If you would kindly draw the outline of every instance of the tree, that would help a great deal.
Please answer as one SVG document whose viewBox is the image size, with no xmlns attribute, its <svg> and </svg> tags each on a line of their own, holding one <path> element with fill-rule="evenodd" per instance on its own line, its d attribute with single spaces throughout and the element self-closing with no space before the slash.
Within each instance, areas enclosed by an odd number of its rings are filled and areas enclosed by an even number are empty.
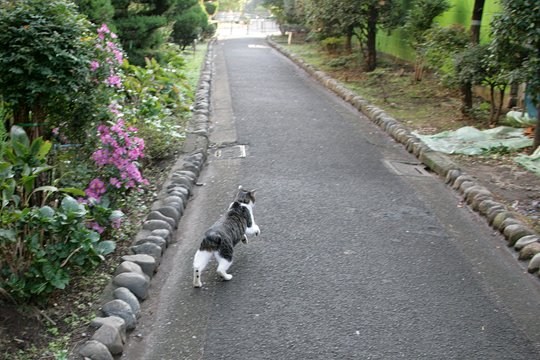
<svg viewBox="0 0 540 360">
<path fill-rule="evenodd" d="M 79 12 L 86 15 L 91 22 L 97 25 L 100 25 L 104 23 L 111 24 L 114 13 L 114 8 L 112 5 L 111 0 L 74 0 L 75 4 L 78 6 Z"/>
<path fill-rule="evenodd" d="M 90 63 L 93 50 L 93 44 L 88 21 L 78 13 L 74 4 L 64 0 L 8 0 L 0 3 L 0 96 L 12 106 L 14 123 L 29 127 L 29 134 L 32 139 L 39 137 L 50 112 L 60 105 L 74 102 L 81 93 L 91 85 L 90 74 Z"/>
<path fill-rule="evenodd" d="M 312 28 L 316 30 L 320 28 L 323 32 L 342 35 L 346 36 L 346 48 L 351 48 L 351 40 L 354 36 L 358 38 L 364 57 L 366 71 L 371 71 L 375 69 L 377 65 L 376 36 L 379 28 L 389 30 L 395 27 L 402 22 L 403 16 L 403 10 L 400 2 L 393 0 L 365 0 L 357 1 L 347 0 L 343 1 L 329 0 L 308 0 L 308 17 Z"/>
<path fill-rule="evenodd" d="M 145 63 L 144 57 L 153 57 L 157 48 L 166 40 L 162 31 L 169 23 L 167 16 L 167 12 L 171 10 L 177 1 L 174 0 L 111 0 L 115 10 L 113 20 L 124 50 L 126 51 L 130 62 L 143 67 Z"/>
<path fill-rule="evenodd" d="M 207 28 L 208 26 L 208 16 L 199 3 L 195 0 L 195 4 L 175 18 L 175 22 L 173 26 L 172 38 L 175 43 L 179 44 L 183 51 L 188 45 L 192 44 L 194 40 L 198 39 Z"/>
<path fill-rule="evenodd" d="M 540 2 L 536 0 L 500 0 L 503 12 L 495 17 L 492 26 L 492 41 L 491 48 L 495 56 L 497 56 L 507 69 L 513 69 L 508 71 L 509 82 L 523 81 L 527 83 L 527 90 L 538 110 L 540 109 Z M 540 146 L 540 110 L 538 115 L 533 146 L 533 151 Z"/>
<path fill-rule="evenodd" d="M 284 35 L 288 28 L 295 25 L 303 25 L 305 21 L 304 16 L 304 2 L 309 0 L 263 0 L 263 6 L 267 8 L 275 17 L 281 33 Z"/>
<path fill-rule="evenodd" d="M 410 40 L 410 46 L 414 49 L 416 54 L 415 58 L 415 81 L 419 81 L 422 79 L 424 64 L 424 57 L 422 51 L 422 46 L 426 39 L 426 32 L 432 28 L 434 19 L 441 14 L 448 10 L 450 7 L 448 0 L 416 0 L 413 4 L 406 17 L 406 21 L 404 29 Z"/>
</svg>

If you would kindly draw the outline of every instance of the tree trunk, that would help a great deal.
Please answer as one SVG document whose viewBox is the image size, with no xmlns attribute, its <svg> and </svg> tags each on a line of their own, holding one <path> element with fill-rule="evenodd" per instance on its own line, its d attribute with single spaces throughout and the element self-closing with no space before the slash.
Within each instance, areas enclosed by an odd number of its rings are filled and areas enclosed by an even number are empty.
<svg viewBox="0 0 540 360">
<path fill-rule="evenodd" d="M 352 52 L 352 38 L 354 33 L 354 29 L 353 27 L 349 27 L 346 32 L 345 42 L 344 47 L 345 47 L 345 51 L 347 54 L 351 54 Z"/>
<path fill-rule="evenodd" d="M 42 96 L 38 96 L 35 103 L 30 107 L 26 104 L 20 104 L 15 106 L 13 112 L 13 116 L 14 120 L 12 125 L 17 125 L 22 127 L 25 129 L 28 136 L 31 141 L 41 136 L 43 132 L 42 130 L 46 117 L 46 113 L 44 109 L 40 104 L 39 98 Z M 8 131 L 10 129 L 5 129 Z"/>
<path fill-rule="evenodd" d="M 471 25 L 470 29 L 471 33 L 471 42 L 474 44 L 479 44 L 480 36 L 481 22 L 483 11 L 485 0 L 475 0 L 472 17 Z"/>
<path fill-rule="evenodd" d="M 489 119 L 488 121 L 490 125 L 494 124 L 494 120 L 496 111 L 495 92 L 495 87 L 492 85 L 490 85 L 490 110 Z"/>
<path fill-rule="evenodd" d="M 369 10 L 367 29 L 367 40 L 366 44 L 367 48 L 367 56 L 365 66 L 366 71 L 374 71 L 377 65 L 376 42 L 376 38 L 378 15 L 378 10 L 376 5 L 372 5 Z"/>
<path fill-rule="evenodd" d="M 424 68 L 424 64 L 423 60 L 417 58 L 415 62 L 415 80 L 416 82 L 420 82 L 422 80 L 423 76 Z"/>
<path fill-rule="evenodd" d="M 501 115 L 503 105 L 506 86 L 505 86 L 499 90 L 499 103 L 497 107 L 497 110 L 495 114 L 494 123 L 497 124 Z"/>
<path fill-rule="evenodd" d="M 462 97 L 462 105 L 461 112 L 464 114 L 468 114 L 470 110 L 472 107 L 473 98 L 472 93 L 472 86 L 470 82 L 467 83 L 462 85 L 461 89 Z"/>
</svg>

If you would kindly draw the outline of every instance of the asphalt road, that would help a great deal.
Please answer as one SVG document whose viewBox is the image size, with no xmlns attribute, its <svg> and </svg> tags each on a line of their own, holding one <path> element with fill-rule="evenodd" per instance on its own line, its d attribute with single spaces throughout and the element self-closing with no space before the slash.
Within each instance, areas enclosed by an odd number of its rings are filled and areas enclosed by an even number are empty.
<svg viewBox="0 0 540 360">
<path fill-rule="evenodd" d="M 457 196 L 436 176 L 417 173 L 412 165 L 418 161 L 352 108 L 312 81 L 292 63 L 267 46 L 262 38 L 220 40 L 216 45 L 212 141 L 223 146 L 220 157 L 211 156 L 192 199 L 181 222 L 173 249 L 168 251 L 151 286 L 150 298 L 143 303 L 143 313 L 122 358 L 155 360 L 194 359 L 538 359 L 540 339 L 540 288 L 537 279 L 527 274 L 504 244 L 504 240 L 490 229 L 482 218 L 461 205 Z M 225 211 L 239 185 L 257 189 L 255 216 L 262 235 L 236 247 L 231 282 L 220 281 L 213 262 L 203 276 L 204 288 L 191 288 L 191 262 L 204 231 Z M 241 158 L 233 144 L 245 145 L 247 157 Z"/>
</svg>

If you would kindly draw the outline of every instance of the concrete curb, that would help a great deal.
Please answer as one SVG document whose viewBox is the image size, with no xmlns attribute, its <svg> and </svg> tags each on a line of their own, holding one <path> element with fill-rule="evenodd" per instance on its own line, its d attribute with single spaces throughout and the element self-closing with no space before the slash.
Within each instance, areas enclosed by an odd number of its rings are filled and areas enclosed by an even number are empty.
<svg viewBox="0 0 540 360">
<path fill-rule="evenodd" d="M 390 116 L 383 110 L 371 104 L 365 99 L 348 89 L 342 84 L 317 68 L 301 59 L 269 38 L 267 38 L 268 43 L 275 49 L 290 59 L 323 85 L 356 108 L 396 140 L 401 143 L 423 163 L 430 169 L 445 179 L 446 183 L 461 194 L 465 202 L 475 211 L 479 212 L 489 223 L 493 228 L 499 231 L 505 236 L 508 246 L 519 252 L 518 259 L 527 262 L 528 273 L 536 273 L 540 278 L 540 236 L 520 221 L 517 214 L 511 211 L 503 204 L 497 201 L 489 190 L 480 184 L 472 177 L 466 174 L 446 155 L 432 150 L 418 138 L 406 127 Z"/>
<path fill-rule="evenodd" d="M 183 146 L 184 157 L 177 160 L 144 222 L 142 228 L 136 236 L 129 250 L 129 254 L 122 256 L 122 262 L 116 269 L 114 278 L 109 286 L 115 288 L 112 294 L 112 300 L 104 304 L 101 308 L 103 316 L 92 321 L 90 327 L 95 330 L 90 339 L 77 348 L 77 352 L 83 359 L 102 360 L 109 360 L 123 352 L 127 336 L 125 331 L 132 331 L 136 326 L 140 310 L 140 301 L 147 298 L 151 278 L 158 269 L 161 258 L 170 244 L 201 170 L 206 160 L 209 143 L 208 139 L 212 75 L 213 71 L 213 48 L 215 40 L 209 42 L 196 94 L 193 116 L 191 122 L 191 128 Z M 107 291 L 103 298 L 111 298 Z"/>
</svg>

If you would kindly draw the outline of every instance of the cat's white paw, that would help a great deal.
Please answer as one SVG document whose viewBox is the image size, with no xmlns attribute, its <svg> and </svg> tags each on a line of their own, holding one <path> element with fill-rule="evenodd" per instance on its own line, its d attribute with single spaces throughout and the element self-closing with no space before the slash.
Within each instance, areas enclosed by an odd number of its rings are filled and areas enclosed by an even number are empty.
<svg viewBox="0 0 540 360">
<path fill-rule="evenodd" d="M 224 279 L 222 280 L 228 281 L 232 279 L 234 277 L 230 274 L 224 273 L 219 273 L 219 275 Z"/>
<path fill-rule="evenodd" d="M 246 233 L 249 235 L 253 235 L 258 236 L 260 235 L 260 229 L 258 225 L 254 224 L 250 228 L 246 229 Z"/>
<path fill-rule="evenodd" d="M 195 288 L 199 288 L 202 287 L 202 281 L 201 283 L 200 279 L 196 279 L 198 280 L 194 280 L 193 285 Z"/>
</svg>

